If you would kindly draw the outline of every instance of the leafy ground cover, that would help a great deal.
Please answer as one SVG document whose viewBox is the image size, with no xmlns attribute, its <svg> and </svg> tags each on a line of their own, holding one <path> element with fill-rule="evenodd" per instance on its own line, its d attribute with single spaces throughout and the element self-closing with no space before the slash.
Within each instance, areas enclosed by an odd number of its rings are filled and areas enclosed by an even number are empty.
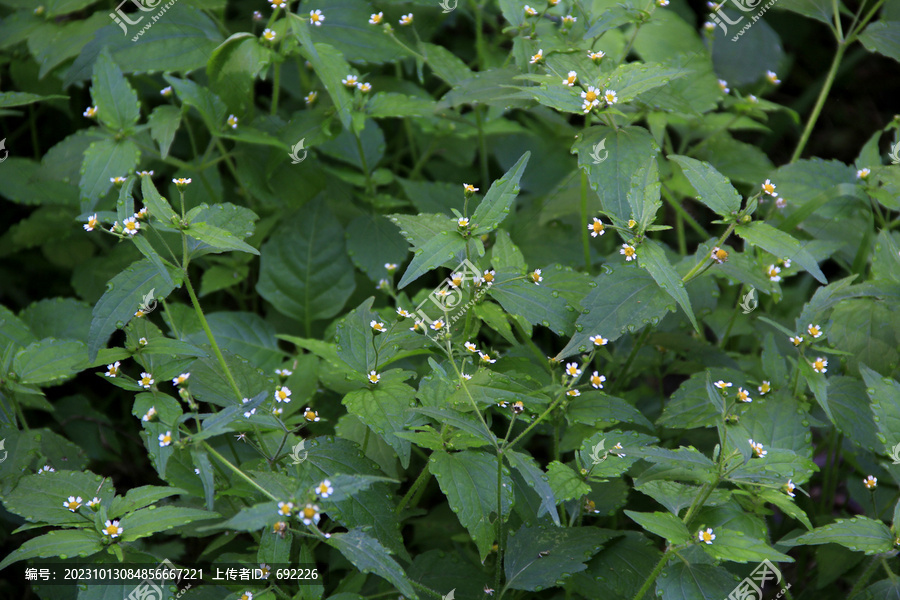
<svg viewBox="0 0 900 600">
<path fill-rule="evenodd" d="M 11 598 L 189 600 L 532 599 L 899 598 L 900 485 L 900 136 L 897 116 L 900 1 L 783 0 L 708 6 L 675 0 L 442 1 L 150 0 L 118 4 L 93 0 L 0 0 L 0 188 L 4 216 L 0 239 L 0 595 Z M 39 577 L 50 566 L 139 571 L 135 577 L 50 584 Z M 204 568 L 203 577 L 172 581 L 141 568 Z M 229 566 L 235 576 L 215 579 L 215 569 Z"/>
</svg>

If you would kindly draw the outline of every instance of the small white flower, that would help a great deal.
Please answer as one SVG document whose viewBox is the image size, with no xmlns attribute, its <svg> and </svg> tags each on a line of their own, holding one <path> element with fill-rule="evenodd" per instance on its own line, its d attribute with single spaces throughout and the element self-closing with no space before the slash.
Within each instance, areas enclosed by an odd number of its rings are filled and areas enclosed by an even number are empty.
<svg viewBox="0 0 900 600">
<path fill-rule="evenodd" d="M 470 352 L 477 352 L 477 346 L 473 343 L 469 341 L 468 341 L 464 343 L 465 348 Z"/>
<path fill-rule="evenodd" d="M 528 5 L 524 5 L 524 12 L 529 16 L 534 16 L 538 15 L 538 11 Z"/>
<path fill-rule="evenodd" d="M 825 358 L 821 357 L 817 357 L 814 361 L 810 363 L 814 371 L 818 373 L 823 373 L 827 372 L 827 368 L 828 362 Z"/>
<path fill-rule="evenodd" d="M 140 228 L 140 223 L 133 217 L 129 217 L 123 221 L 123 228 L 125 233 L 130 236 L 135 236 Z"/>
<path fill-rule="evenodd" d="M 542 60 L 543 58 L 543 53 L 542 49 L 539 49 L 537 53 L 531 57 L 530 64 L 535 64 Z"/>
<path fill-rule="evenodd" d="M 358 89 L 363 93 L 367 93 L 371 91 L 372 87 L 371 83 L 366 82 L 362 82 L 362 83 L 357 84 L 357 89 Z"/>
<path fill-rule="evenodd" d="M 705 531 L 701 530 L 698 533 L 698 537 L 699 541 L 706 544 L 711 545 L 716 538 L 712 528 L 707 528 Z"/>
<path fill-rule="evenodd" d="M 275 372 L 279 377 L 285 378 L 289 377 L 294 373 L 288 369 L 276 369 Z"/>
<path fill-rule="evenodd" d="M 781 82 L 776 73 L 770 70 L 766 71 L 766 78 L 771 84 L 776 85 L 780 84 Z"/>
<path fill-rule="evenodd" d="M 604 91 L 604 98 L 608 105 L 612 105 L 617 103 L 618 101 L 617 93 L 612 90 L 608 89 Z"/>
<path fill-rule="evenodd" d="M 379 13 L 370 15 L 369 24 L 373 25 L 377 25 L 383 22 L 383 14 L 384 13 L 380 12 Z"/>
<path fill-rule="evenodd" d="M 145 389 L 150 389 L 155 382 L 150 373 L 146 372 L 141 372 L 141 379 L 138 381 L 139 385 Z"/>
<path fill-rule="evenodd" d="M 313 524 L 317 524 L 320 521 L 319 506 L 308 504 L 300 511 L 299 516 L 303 524 L 308 526 Z"/>
<path fill-rule="evenodd" d="M 864 168 L 857 171 L 856 174 L 857 179 L 859 179 L 864 180 L 868 178 L 871 172 L 869 168 Z"/>
<path fill-rule="evenodd" d="M 413 13 L 409 13 L 405 15 L 404 15 L 400 18 L 399 23 L 402 26 L 408 26 L 412 24 L 413 22 Z"/>
<path fill-rule="evenodd" d="M 747 403 L 752 402 L 752 398 L 750 397 L 749 392 L 741 387 L 738 387 L 737 397 L 739 401 Z"/>
<path fill-rule="evenodd" d="M 807 330 L 810 336 L 816 339 L 822 336 L 822 331 L 819 325 L 809 324 Z"/>
<path fill-rule="evenodd" d="M 352 74 L 348 74 L 343 80 L 342 78 L 342 83 L 347 87 L 351 88 L 356 86 L 358 82 L 358 77 Z"/>
<path fill-rule="evenodd" d="M 173 92 L 173 88 L 171 86 L 167 86 L 160 90 L 160 94 L 164 97 L 169 97 L 171 96 Z"/>
<path fill-rule="evenodd" d="M 620 250 L 620 254 L 625 256 L 626 263 L 637 259 L 636 250 L 633 246 L 628 244 L 623 244 Z"/>
<path fill-rule="evenodd" d="M 592 386 L 596 389 L 603 389 L 603 384 L 606 380 L 606 377 L 604 375 L 600 375 L 597 371 L 594 371 L 590 378 L 590 382 Z"/>
<path fill-rule="evenodd" d="M 471 194 L 478 192 L 480 188 L 478 188 L 471 184 L 463 183 L 464 191 L 465 192 Z"/>
<path fill-rule="evenodd" d="M 228 117 L 227 121 L 227 125 L 231 127 L 232 129 L 236 129 L 238 125 L 239 120 L 238 119 L 235 115 L 232 114 Z"/>
<path fill-rule="evenodd" d="M 55 472 L 54 468 L 48 465 L 45 465 L 45 466 L 39 469 L 38 468 L 37 474 L 39 474 Z"/>
<path fill-rule="evenodd" d="M 589 339 L 595 346 L 599 346 L 606 345 L 609 340 L 604 338 L 600 334 L 593 336 L 589 337 Z"/>
<path fill-rule="evenodd" d="M 262 34 L 264 39 L 271 42 L 272 41 L 276 38 L 276 34 L 272 29 L 266 28 Z"/>
<path fill-rule="evenodd" d="M 730 88 L 728 86 L 727 81 L 726 81 L 722 79 L 718 79 L 718 84 L 722 93 L 727 94 L 730 92 Z"/>
<path fill-rule="evenodd" d="M 574 362 L 566 364 L 565 369 L 566 374 L 571 377 L 575 377 L 579 376 L 582 372 L 578 367 L 578 364 Z"/>
<path fill-rule="evenodd" d="M 877 478 L 869 474 L 864 480 L 864 484 L 866 488 L 870 490 L 874 490 L 877 486 Z"/>
<path fill-rule="evenodd" d="M 282 516 L 290 516 L 294 509 L 294 504 L 291 502 L 286 502 L 280 501 L 277 506 L 278 508 L 277 513 Z"/>
<path fill-rule="evenodd" d="M 142 422 L 149 422 L 154 420 L 158 415 L 157 411 L 154 407 L 150 407 L 146 413 L 142 417 Z"/>
<path fill-rule="evenodd" d="M 291 402 L 290 397 L 292 393 L 289 387 L 284 386 L 280 386 L 276 388 L 274 396 L 275 401 L 279 403 L 283 402 L 287 403 Z"/>
<path fill-rule="evenodd" d="M 479 351 L 479 356 L 482 362 L 484 362 L 490 364 L 496 363 L 496 359 L 491 358 L 489 354 Z"/>
<path fill-rule="evenodd" d="M 334 489 L 330 481 L 326 479 L 316 486 L 315 490 L 317 495 L 324 499 L 328 498 L 332 493 L 333 495 Z"/>
<path fill-rule="evenodd" d="M 369 381 L 373 384 L 377 384 L 380 381 L 381 375 L 376 372 L 375 370 L 371 370 L 367 377 Z"/>
<path fill-rule="evenodd" d="M 96 212 L 88 218 L 88 222 L 83 225 L 84 230 L 89 232 L 94 230 L 94 228 L 98 227 L 99 223 Z"/>
<path fill-rule="evenodd" d="M 588 51 L 587 55 L 591 60 L 595 62 L 599 62 L 603 58 L 605 57 L 605 52 L 601 51 Z"/>
<path fill-rule="evenodd" d="M 782 487 L 791 498 L 795 497 L 794 489 L 796 489 L 796 485 L 792 481 L 790 478 L 787 483 Z"/>
<path fill-rule="evenodd" d="M 773 197 L 778 195 L 775 190 L 776 190 L 776 185 L 772 183 L 768 178 L 761 186 L 763 192 Z"/>
<path fill-rule="evenodd" d="M 104 376 L 115 378 L 119 373 L 120 362 L 118 360 L 112 364 L 107 365 L 107 371 Z"/>
<path fill-rule="evenodd" d="M 67 500 L 63 502 L 63 506 L 68 510 L 74 513 L 82 504 L 82 497 L 69 496 Z"/>
<path fill-rule="evenodd" d="M 732 387 L 733 384 L 730 382 L 726 382 L 722 380 L 720 380 L 716 382 L 715 381 L 714 386 L 721 390 L 724 390 L 728 388 Z"/>
<path fill-rule="evenodd" d="M 172 379 L 172 384 L 177 386 L 182 384 L 186 382 L 190 376 L 190 372 L 186 373 L 182 373 L 177 377 Z"/>
<path fill-rule="evenodd" d="M 767 452 L 761 443 L 755 442 L 750 438 L 748 441 L 755 455 L 756 456 L 762 458 L 766 456 Z"/>
<path fill-rule="evenodd" d="M 758 390 L 761 396 L 765 395 L 766 394 L 770 391 L 771 391 L 771 385 L 769 381 L 765 380 L 764 380 L 760 386 L 758 386 Z"/>
<path fill-rule="evenodd" d="M 318 95 L 316 91 L 311 91 L 306 95 L 305 100 L 306 105 L 310 105 L 314 103 L 316 100 Z"/>
<path fill-rule="evenodd" d="M 100 505 L 101 501 L 101 499 L 97 497 L 94 497 L 94 498 L 86 503 L 86 504 L 90 509 L 94 510 Z"/>
<path fill-rule="evenodd" d="M 370 321 L 370 326 L 375 333 L 382 333 L 386 331 L 385 324 L 376 320 Z"/>
<path fill-rule="evenodd" d="M 566 79 L 562 79 L 562 84 L 569 87 L 573 87 L 577 80 L 577 71 L 569 71 Z"/>
<path fill-rule="evenodd" d="M 319 422 L 320 418 L 317 411 L 314 410 L 310 407 L 306 407 L 303 414 L 305 419 L 310 422 Z"/>
<path fill-rule="evenodd" d="M 245 418 L 249 418 L 256 413 L 257 408 L 254 408 L 249 411 L 243 413 Z"/>
<path fill-rule="evenodd" d="M 767 268 L 767 275 L 772 282 L 778 282 L 782 279 L 780 276 L 781 269 L 773 264 Z"/>
<path fill-rule="evenodd" d="M 533 283 L 540 286 L 540 282 L 543 281 L 542 273 L 541 269 L 536 269 L 531 273 L 529 275 Z"/>
<path fill-rule="evenodd" d="M 164 434 L 159 434 L 158 439 L 160 447 L 165 447 L 171 445 L 173 440 L 172 436 L 171 431 L 168 431 Z"/>
<path fill-rule="evenodd" d="M 592 237 L 596 237 L 604 235 L 605 231 L 605 227 L 601 220 L 595 217 L 594 216 L 593 222 L 588 224 L 587 227 Z"/>
<path fill-rule="evenodd" d="M 323 15 L 321 10 L 313 10 L 315 11 L 310 11 L 309 15 L 310 21 L 310 25 L 321 26 L 325 20 L 325 16 Z"/>
<path fill-rule="evenodd" d="M 83 112 L 83 116 L 87 118 L 93 118 L 97 115 L 98 111 L 98 107 L 94 106 L 90 106 L 92 107 L 89 107 Z"/>
<path fill-rule="evenodd" d="M 119 526 L 119 520 L 106 520 L 104 526 L 103 535 L 108 536 L 111 538 L 115 538 L 123 533 L 123 528 Z"/>
</svg>

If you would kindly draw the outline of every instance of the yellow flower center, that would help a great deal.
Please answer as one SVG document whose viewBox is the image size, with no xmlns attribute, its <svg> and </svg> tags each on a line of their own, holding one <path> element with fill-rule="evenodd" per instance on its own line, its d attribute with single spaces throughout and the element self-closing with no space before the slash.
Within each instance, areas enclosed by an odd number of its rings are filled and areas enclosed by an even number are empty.
<svg viewBox="0 0 900 600">
<path fill-rule="evenodd" d="M 602 223 L 595 221 L 592 225 L 593 230 L 598 233 L 604 230 L 604 226 Z"/>
<path fill-rule="evenodd" d="M 115 525 L 111 525 L 106 528 L 106 530 L 107 534 L 112 535 L 118 534 L 118 527 Z"/>
<path fill-rule="evenodd" d="M 308 420 L 313 420 L 317 417 L 316 416 L 315 412 L 311 411 L 307 411 L 304 416 Z"/>
<path fill-rule="evenodd" d="M 585 97 L 585 101 L 591 103 L 597 100 L 597 94 L 593 91 L 587 91 Z"/>
<path fill-rule="evenodd" d="M 313 519 L 316 515 L 316 511 L 312 508 L 308 507 L 303 509 L 303 513 L 305 518 L 309 519 Z"/>
<path fill-rule="evenodd" d="M 494 281 L 494 275 L 489 272 L 485 272 L 483 276 L 484 280 L 489 283 Z"/>
</svg>

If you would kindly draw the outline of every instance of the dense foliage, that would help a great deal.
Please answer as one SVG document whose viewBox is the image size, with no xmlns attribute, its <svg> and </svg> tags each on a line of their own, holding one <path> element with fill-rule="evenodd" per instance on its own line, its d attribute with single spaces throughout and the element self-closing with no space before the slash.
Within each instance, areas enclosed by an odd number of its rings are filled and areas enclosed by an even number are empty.
<svg viewBox="0 0 900 600">
<path fill-rule="evenodd" d="M 770 598 L 900 598 L 900 369 L 900 120 L 894 117 L 900 56 L 900 0 L 783 0 L 692 7 L 680 0 L 427 1 L 163 0 L 0 0 L 0 197 L 0 493 L 2 598 L 109 600 L 132 595 L 136 582 L 52 585 L 24 578 L 46 564 L 205 567 L 204 582 L 167 582 L 165 596 L 194 600 L 418 598 L 701 599 L 747 598 L 753 578 Z M 268 579 L 213 581 L 216 565 L 271 569 Z"/>
</svg>

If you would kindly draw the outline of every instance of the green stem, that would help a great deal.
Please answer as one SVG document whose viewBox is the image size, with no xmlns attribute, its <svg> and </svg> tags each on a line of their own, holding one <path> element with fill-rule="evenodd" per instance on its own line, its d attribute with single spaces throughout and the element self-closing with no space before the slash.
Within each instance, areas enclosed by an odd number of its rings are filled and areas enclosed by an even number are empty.
<svg viewBox="0 0 900 600">
<path fill-rule="evenodd" d="M 406 505 L 421 485 L 425 483 L 430 473 L 429 468 L 429 464 L 427 461 L 420 474 L 411 486 L 399 503 L 395 511 L 398 515 L 402 512 Z"/>
<path fill-rule="evenodd" d="M 211 454 L 236 474 L 273 501 L 279 500 L 273 495 L 254 481 L 247 475 L 223 456 L 206 442 L 202 442 L 203 447 Z"/>
<path fill-rule="evenodd" d="M 709 261 L 711 260 L 709 254 L 704 254 L 692 270 L 683 277 L 682 281 L 686 283 L 696 276 L 704 266 L 708 266 Z M 725 232 L 716 243 L 715 246 L 722 246 L 724 243 L 733 231 L 735 227 L 735 223 L 731 223 Z"/>
<path fill-rule="evenodd" d="M 367 162 L 361 140 L 358 134 L 354 131 L 354 135 L 362 167 L 365 174 L 366 184 L 366 190 L 367 194 L 372 195 L 374 194 L 370 170 Z"/>
<path fill-rule="evenodd" d="M 641 587 L 634 596 L 633 600 L 641 600 L 650 588 L 653 585 L 668 561 L 671 557 L 670 548 L 667 548 L 658 562 Z"/>
<path fill-rule="evenodd" d="M 863 572 L 854 584 L 847 596 L 847 600 L 851 600 L 855 595 L 859 593 L 866 584 L 873 573 L 879 565 L 881 556 L 876 555 L 871 558 L 869 563 L 866 567 Z"/>
<path fill-rule="evenodd" d="M 811 135 L 813 129 L 819 117 L 832 86 L 842 59 L 847 48 L 847 42 L 839 42 L 837 51 L 835 54 L 825 81 L 812 112 L 810 116 L 800 140 L 793 154 L 790 162 L 796 162 L 800 157 Z"/>
<path fill-rule="evenodd" d="M 280 87 L 280 80 L 281 62 L 277 61 L 274 65 L 273 70 L 274 70 L 273 79 L 273 88 L 271 104 L 271 115 L 276 115 L 278 110 Z"/>
<path fill-rule="evenodd" d="M 581 234 L 583 247 L 586 273 L 590 274 L 591 270 L 590 243 L 589 231 L 587 227 L 588 223 L 588 195 L 587 191 L 588 185 L 588 180 L 586 171 L 582 168 L 581 173 L 581 202 L 580 206 L 581 214 Z"/>
<path fill-rule="evenodd" d="M 231 372 L 217 343 L 206 319 L 192 285 L 186 269 L 185 270 L 185 284 L 201 326 L 206 335 L 229 384 L 239 402 L 244 398 Z"/>
<path fill-rule="evenodd" d="M 489 178 L 487 149 L 486 140 L 483 129 L 483 105 L 476 106 L 475 112 L 478 136 L 479 150 L 481 171 L 482 189 L 488 190 L 490 183 Z"/>
</svg>

